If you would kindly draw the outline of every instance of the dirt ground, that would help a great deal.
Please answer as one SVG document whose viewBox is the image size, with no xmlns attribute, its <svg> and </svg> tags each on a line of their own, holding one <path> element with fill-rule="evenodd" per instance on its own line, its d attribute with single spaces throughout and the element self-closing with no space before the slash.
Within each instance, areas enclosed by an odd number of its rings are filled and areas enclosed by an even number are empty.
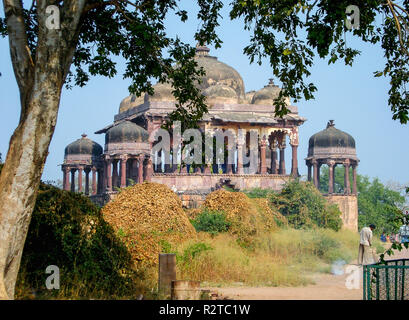
<svg viewBox="0 0 409 320">
<path fill-rule="evenodd" d="M 216 292 L 223 297 L 236 300 L 361 300 L 363 296 L 362 281 L 362 271 L 360 271 L 361 278 L 359 289 L 348 289 L 346 285 L 346 280 L 349 274 L 338 275 L 319 273 L 312 275 L 315 284 L 302 287 L 235 287 L 213 288 L 207 288 Z M 398 259 L 409 258 L 409 250 L 405 249 L 401 252 L 396 251 L 392 257 L 385 257 L 385 259 Z M 343 267 L 345 272 L 346 266 Z"/>
</svg>

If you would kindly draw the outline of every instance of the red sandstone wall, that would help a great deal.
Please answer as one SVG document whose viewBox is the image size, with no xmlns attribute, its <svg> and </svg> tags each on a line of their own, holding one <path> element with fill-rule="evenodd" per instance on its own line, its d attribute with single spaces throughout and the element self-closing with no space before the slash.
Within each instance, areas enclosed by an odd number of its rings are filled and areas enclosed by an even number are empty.
<svg viewBox="0 0 409 320">
<path fill-rule="evenodd" d="M 229 179 L 234 186 L 236 188 L 241 190 L 255 188 L 261 188 L 265 189 L 267 188 L 278 191 L 282 189 L 283 184 L 289 179 L 289 176 L 269 175 L 235 175 L 221 174 L 217 175 L 209 174 L 188 174 L 184 175 L 180 174 L 175 175 L 169 174 L 154 174 L 151 181 L 154 182 L 164 184 L 175 190 L 180 191 L 205 190 L 209 190 L 216 187 L 216 183 L 220 183 L 220 179 Z"/>
</svg>

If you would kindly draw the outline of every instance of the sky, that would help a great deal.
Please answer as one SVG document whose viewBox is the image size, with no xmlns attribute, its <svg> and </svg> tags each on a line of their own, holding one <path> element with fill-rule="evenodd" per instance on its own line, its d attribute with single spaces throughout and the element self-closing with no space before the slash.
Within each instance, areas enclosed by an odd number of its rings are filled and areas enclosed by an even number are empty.
<svg viewBox="0 0 409 320">
<path fill-rule="evenodd" d="M 355 138 L 357 153 L 359 160 L 358 173 L 378 178 L 385 183 L 393 181 L 403 184 L 409 184 L 409 171 L 406 166 L 409 156 L 409 126 L 394 120 L 387 102 L 389 85 L 386 78 L 373 78 L 373 71 L 383 70 L 385 60 L 381 47 L 364 44 L 351 35 L 346 35 L 347 44 L 362 51 L 352 67 L 346 66 L 341 61 L 329 66 L 327 62 L 318 58 L 314 62 L 310 79 L 318 89 L 314 100 L 297 102 L 299 114 L 308 120 L 299 128 L 300 142 L 298 152 L 299 174 L 304 175 L 308 172 L 304 160 L 307 155 L 309 137 L 325 128 L 328 120 L 333 119 L 337 128 L 350 134 Z M 104 135 L 97 135 L 93 133 L 113 122 L 113 116 L 117 114 L 121 100 L 128 95 L 129 80 L 124 80 L 121 73 L 124 69 L 124 61 L 118 59 L 118 75 L 113 78 L 94 77 L 84 88 L 75 87 L 71 90 L 63 90 L 57 123 L 42 177 L 43 180 L 52 180 L 63 179 L 60 165 L 63 161 L 65 146 L 79 138 L 83 132 L 91 139 L 104 146 Z M 236 69 L 241 75 L 244 81 L 246 91 L 261 89 L 273 77 L 271 67 L 266 63 L 259 65 L 249 63 L 248 57 L 243 54 L 243 49 L 249 41 L 249 34 L 243 30 L 242 20 L 232 21 L 228 17 L 229 8 L 227 3 L 221 13 L 223 17 L 217 31 L 224 44 L 217 50 L 210 46 L 210 54 Z M 0 150 L 4 161 L 7 151 L 10 138 L 18 123 L 20 113 L 19 94 L 11 63 L 8 40 L 0 38 L 0 122 Z M 168 35 L 177 36 L 186 42 L 195 45 L 194 36 L 198 23 L 193 14 L 186 23 L 182 23 L 173 15 L 166 20 Z M 194 13 L 197 11 L 193 1 L 182 0 L 180 7 Z M 288 172 L 291 165 L 290 148 L 287 148 L 286 160 Z M 4 13 L 0 10 L 0 16 L 4 18 Z"/>
</svg>

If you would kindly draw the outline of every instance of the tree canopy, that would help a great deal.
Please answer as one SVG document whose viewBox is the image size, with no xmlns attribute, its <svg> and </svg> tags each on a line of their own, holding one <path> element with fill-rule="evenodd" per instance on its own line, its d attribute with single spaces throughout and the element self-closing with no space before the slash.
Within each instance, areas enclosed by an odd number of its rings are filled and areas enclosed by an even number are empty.
<svg viewBox="0 0 409 320">
<path fill-rule="evenodd" d="M 279 116 L 288 113 L 283 97 L 288 96 L 296 101 L 303 98 L 307 100 L 312 99 L 317 89 L 314 84 L 308 81 L 315 56 L 328 60 L 329 65 L 340 59 L 347 65 L 352 66 L 354 59 L 361 52 L 347 45 L 344 34 L 351 33 L 364 42 L 381 45 L 386 61 L 384 70 L 374 72 L 375 77 L 384 76 L 390 78 L 389 103 L 394 119 L 407 124 L 409 101 L 405 85 L 409 78 L 407 46 L 408 42 L 409 1 L 398 4 L 391 0 L 358 0 L 353 2 L 360 12 L 352 11 L 359 25 L 351 28 L 349 11 L 350 1 L 335 0 L 233 0 L 231 4 L 230 19 L 244 19 L 243 28 L 251 34 L 251 41 L 243 50 L 252 62 L 262 63 L 263 57 L 268 59 L 274 75 L 282 82 L 283 88 L 277 100 L 276 111 Z M 203 70 L 198 70 L 193 58 L 195 49 L 177 38 L 172 38 L 167 35 L 164 21 L 172 11 L 184 22 L 191 17 L 178 0 L 157 1 L 151 0 L 83 0 L 71 2 L 84 3 L 80 24 L 76 30 L 78 38 L 71 68 L 68 73 L 66 81 L 67 88 L 73 85 L 84 86 L 91 76 L 99 75 L 113 77 L 117 72 L 114 56 L 122 56 L 126 61 L 124 77 L 132 80 L 129 91 L 138 95 L 144 92 L 153 93 L 152 81 L 171 82 L 179 105 L 171 118 L 185 121 L 187 126 L 193 126 L 207 110 L 205 99 L 194 85 L 203 74 Z M 221 18 L 220 11 L 224 4 L 221 0 L 197 0 L 199 11 L 197 15 L 200 25 L 195 35 L 195 40 L 202 44 L 209 43 L 218 48 L 223 43 L 215 32 Z M 29 1 L 31 7 L 22 10 L 30 55 L 34 64 L 36 51 L 40 40 L 38 36 L 39 21 L 38 16 L 39 3 L 60 5 L 62 26 L 71 18 L 69 12 L 73 7 L 69 1 L 40 1 Z M 8 35 L 6 19 L 0 19 L 0 35 Z"/>
</svg>

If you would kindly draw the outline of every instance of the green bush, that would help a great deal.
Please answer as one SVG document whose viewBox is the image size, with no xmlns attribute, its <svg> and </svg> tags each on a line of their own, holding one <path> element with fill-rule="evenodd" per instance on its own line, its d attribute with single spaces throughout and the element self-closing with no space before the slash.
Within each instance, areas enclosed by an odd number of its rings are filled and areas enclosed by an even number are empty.
<svg viewBox="0 0 409 320">
<path fill-rule="evenodd" d="M 252 189 L 242 191 L 250 198 L 267 198 L 270 194 L 272 191 L 268 189 L 254 188 Z"/>
<path fill-rule="evenodd" d="M 311 182 L 303 182 L 295 179 L 288 182 L 286 184 L 280 193 L 271 192 L 270 197 L 270 203 L 274 206 L 287 218 L 290 225 L 297 229 L 317 227 L 328 228 L 338 231 L 342 227 L 341 213 L 337 206 L 329 203 L 315 187 Z"/>
<path fill-rule="evenodd" d="M 189 246 L 184 250 L 182 255 L 177 254 L 176 258 L 177 258 L 178 261 L 185 263 L 189 263 L 196 257 L 205 252 L 213 249 L 213 248 L 205 243 L 201 242 L 200 242 L 189 245 Z"/>
<path fill-rule="evenodd" d="M 224 212 L 212 211 L 206 209 L 198 215 L 195 219 L 191 220 L 191 221 L 197 232 L 202 231 L 207 232 L 213 235 L 221 232 L 225 232 L 229 230 L 231 223 L 226 220 L 226 215 Z"/>
<path fill-rule="evenodd" d="M 113 298 L 127 296 L 133 296 L 137 293 L 135 280 L 137 275 L 133 269 L 133 262 L 125 246 L 115 235 L 114 231 L 103 219 L 99 208 L 83 195 L 61 190 L 55 187 L 41 183 L 31 220 L 23 252 L 17 290 L 18 297 L 23 298 L 28 289 L 34 289 L 42 298 L 51 296 L 69 298 Z M 47 265 L 57 265 L 60 269 L 60 275 L 61 289 L 49 291 L 45 287 L 46 269 Z"/>
</svg>

